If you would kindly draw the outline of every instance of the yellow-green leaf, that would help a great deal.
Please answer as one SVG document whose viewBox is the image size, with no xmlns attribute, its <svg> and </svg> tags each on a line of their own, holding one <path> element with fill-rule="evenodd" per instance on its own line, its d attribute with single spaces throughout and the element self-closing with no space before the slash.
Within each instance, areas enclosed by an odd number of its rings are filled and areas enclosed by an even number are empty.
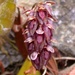
<svg viewBox="0 0 75 75">
<path fill-rule="evenodd" d="M 17 75 L 25 75 L 24 72 L 28 70 L 33 66 L 30 60 L 28 59 L 26 59 L 22 67 L 18 73 Z M 32 72 L 26 75 L 40 75 L 41 75 L 39 71 L 35 71 L 37 72 L 35 74 Z"/>
<path fill-rule="evenodd" d="M 2 0 L 4 1 L 1 0 L 0 3 L 0 35 L 1 35 L 5 32 L 3 31 L 7 32 L 4 30 L 7 30 L 12 27 L 13 22 L 15 17 L 14 16 L 16 5 L 15 6 L 14 0 Z"/>
</svg>

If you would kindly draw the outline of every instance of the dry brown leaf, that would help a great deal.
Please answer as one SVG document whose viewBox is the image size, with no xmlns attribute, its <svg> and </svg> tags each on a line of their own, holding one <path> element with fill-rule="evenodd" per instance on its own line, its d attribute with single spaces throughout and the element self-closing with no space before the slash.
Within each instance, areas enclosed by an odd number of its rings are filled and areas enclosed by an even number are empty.
<svg viewBox="0 0 75 75">
<path fill-rule="evenodd" d="M 58 75 L 58 69 L 56 61 L 55 61 L 53 56 L 52 56 L 49 61 L 47 65 L 48 70 L 53 74 L 51 75 Z"/>
</svg>

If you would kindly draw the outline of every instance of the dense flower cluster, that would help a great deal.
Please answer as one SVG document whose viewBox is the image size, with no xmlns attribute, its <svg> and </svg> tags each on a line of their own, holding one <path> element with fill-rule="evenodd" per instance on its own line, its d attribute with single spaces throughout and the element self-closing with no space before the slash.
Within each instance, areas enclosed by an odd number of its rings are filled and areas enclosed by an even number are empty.
<svg viewBox="0 0 75 75">
<path fill-rule="evenodd" d="M 27 49 L 28 51 L 29 57 L 31 60 L 34 66 L 37 70 L 39 70 L 44 66 L 46 65 L 51 55 L 51 53 L 54 53 L 54 50 L 51 45 L 51 41 L 53 36 L 53 29 L 54 29 L 53 25 L 53 21 L 55 21 L 55 20 L 52 15 L 51 10 L 52 12 L 51 5 L 52 4 L 54 3 L 51 2 L 44 2 L 46 3 L 41 3 L 35 4 L 31 10 L 26 11 L 26 13 L 27 17 L 28 17 L 26 22 L 25 27 L 24 35 L 26 36 L 26 40 L 24 41 L 27 45 Z"/>
</svg>

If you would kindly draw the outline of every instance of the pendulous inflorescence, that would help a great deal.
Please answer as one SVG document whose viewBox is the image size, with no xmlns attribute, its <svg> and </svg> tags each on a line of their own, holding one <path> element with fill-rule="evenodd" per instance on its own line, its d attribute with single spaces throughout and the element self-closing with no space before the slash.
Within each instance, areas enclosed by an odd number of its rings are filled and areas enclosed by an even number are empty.
<svg viewBox="0 0 75 75">
<path fill-rule="evenodd" d="M 40 70 L 44 67 L 42 66 L 46 66 L 47 63 L 50 58 L 52 53 L 54 53 L 54 50 L 51 44 L 51 41 L 53 37 L 53 32 L 54 28 L 53 21 L 56 21 L 52 15 L 52 12 L 51 5 L 55 3 L 53 2 L 45 2 L 43 3 L 39 3 L 34 5 L 31 10 L 26 11 L 27 19 L 26 23 L 25 23 L 23 35 L 27 36 L 26 37 L 24 43 L 26 43 L 28 53 L 29 57 L 32 62 L 32 63 L 37 70 Z"/>
</svg>

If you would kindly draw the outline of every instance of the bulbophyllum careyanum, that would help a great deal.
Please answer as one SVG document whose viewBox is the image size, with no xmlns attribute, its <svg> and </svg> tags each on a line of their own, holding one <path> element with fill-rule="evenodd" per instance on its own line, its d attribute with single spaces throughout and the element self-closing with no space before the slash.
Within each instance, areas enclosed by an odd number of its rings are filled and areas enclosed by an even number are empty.
<svg viewBox="0 0 75 75">
<path fill-rule="evenodd" d="M 18 40 L 16 39 L 18 44 L 17 44 L 20 50 L 21 48 L 23 49 L 19 51 L 23 53 L 21 54 L 26 58 L 28 56 L 30 60 L 31 60 L 33 65 L 35 68 L 35 69 L 40 71 L 41 69 L 45 69 L 43 75 L 45 75 L 46 69 L 46 64 L 47 64 L 49 59 L 51 58 L 51 54 L 54 53 L 54 50 L 51 44 L 53 37 L 53 32 L 54 28 L 53 21 L 57 21 L 56 20 L 53 16 L 52 14 L 52 10 L 51 5 L 55 4 L 55 2 L 46 1 L 48 2 L 46 2 L 36 3 L 32 8 L 31 10 L 26 10 L 23 8 L 25 10 L 20 11 L 20 6 L 18 9 L 18 16 L 15 20 L 14 24 L 13 29 L 17 38 L 18 38 Z M 26 20 L 24 21 L 21 16 L 23 13 L 25 16 L 26 17 L 27 16 Z M 22 48 L 26 48 L 26 52 L 25 49 Z M 21 38 L 21 39 L 19 38 L 20 36 Z M 19 40 L 21 41 L 18 41 Z"/>
</svg>

